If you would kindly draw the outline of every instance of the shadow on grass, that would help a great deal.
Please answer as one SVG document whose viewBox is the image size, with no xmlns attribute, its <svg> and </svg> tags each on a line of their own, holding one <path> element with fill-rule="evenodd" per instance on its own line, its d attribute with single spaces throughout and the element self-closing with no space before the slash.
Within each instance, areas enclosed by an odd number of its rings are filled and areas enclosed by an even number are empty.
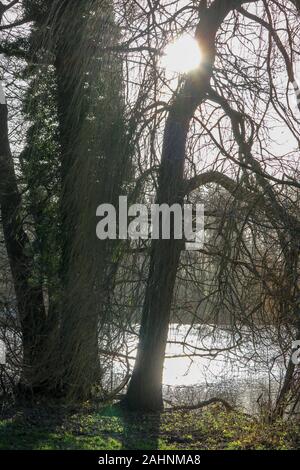
<svg viewBox="0 0 300 470">
<path fill-rule="evenodd" d="M 25 450 L 38 449 L 45 446 L 45 449 L 50 449 L 55 440 L 57 427 L 59 426 L 58 420 L 53 421 L 45 416 L 34 417 L 23 410 L 19 410 L 15 416 L 0 422 L 0 450 Z"/>
<path fill-rule="evenodd" d="M 0 419 L 0 450 L 89 450 L 154 450 L 159 448 L 160 414 L 143 415 L 128 412 L 119 406 L 115 405 L 87 412 L 83 410 L 69 411 L 59 409 L 31 408 L 19 409 L 10 415 Z"/>
<path fill-rule="evenodd" d="M 152 414 L 142 414 L 129 412 L 120 405 L 114 405 L 103 410 L 103 416 L 110 416 L 117 417 L 122 424 L 123 430 L 121 437 L 122 445 L 122 450 L 155 450 L 159 448 L 159 439 L 161 418 L 160 413 Z"/>
</svg>

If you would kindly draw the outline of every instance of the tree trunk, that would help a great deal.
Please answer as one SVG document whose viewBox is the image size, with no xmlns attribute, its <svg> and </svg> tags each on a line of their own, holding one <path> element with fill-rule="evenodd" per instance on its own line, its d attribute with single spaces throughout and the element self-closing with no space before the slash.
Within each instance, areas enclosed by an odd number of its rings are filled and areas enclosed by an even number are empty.
<svg viewBox="0 0 300 470">
<path fill-rule="evenodd" d="M 44 351 L 47 334 L 46 319 L 42 287 L 34 275 L 34 261 L 30 252 L 30 242 L 22 225 L 20 212 L 21 204 L 21 197 L 18 189 L 14 166 L 9 144 L 7 118 L 8 112 L 5 100 L 0 105 L 0 202 L 4 237 L 12 274 L 23 343 L 23 370 L 20 384 L 22 389 L 40 390 L 43 386 L 39 378 L 41 368 L 43 364 L 42 356 Z"/>
<path fill-rule="evenodd" d="M 140 338 L 137 357 L 131 381 L 124 402 L 129 409 L 149 411 L 159 410 L 163 408 L 162 388 L 162 379 L 165 350 L 167 341 L 170 317 L 173 294 L 182 245 L 182 240 L 174 240 L 174 227 L 171 223 L 170 240 L 153 240 L 151 249 L 149 275 L 146 290 L 140 332 Z M 189 122 L 196 104 L 192 103 L 190 107 L 185 107 L 190 112 L 182 113 L 184 107 L 177 103 L 170 112 L 166 125 L 157 199 L 158 204 L 166 203 L 171 206 L 175 203 L 182 205 L 183 201 L 185 148 Z M 188 92 L 193 88 L 189 84 L 181 94 L 182 104 L 186 105 L 185 100 L 189 101 L 191 96 Z"/>
<path fill-rule="evenodd" d="M 79 196 L 76 192 L 81 187 L 78 181 L 81 177 L 79 173 L 80 163 L 84 158 L 88 158 L 88 142 L 85 146 L 82 140 L 84 136 L 82 131 L 86 118 L 86 111 L 84 107 L 84 99 L 80 103 L 80 93 L 84 97 L 84 77 L 80 75 L 81 69 L 80 65 L 75 63 L 70 67 L 70 62 L 77 54 L 78 60 L 82 58 L 76 45 L 75 51 L 70 51 L 71 43 L 61 47 L 55 63 L 56 67 L 58 95 L 58 107 L 62 163 L 61 161 L 61 234 L 62 248 L 61 271 L 62 295 L 61 312 L 62 316 L 61 345 L 62 353 L 66 367 L 62 369 L 64 383 L 63 388 L 75 398 L 84 399 L 90 396 L 92 387 L 100 382 L 100 368 L 98 348 L 98 317 L 96 308 L 92 306 L 88 312 L 83 307 L 91 296 L 94 288 L 92 279 L 86 279 L 80 283 L 76 279 L 80 270 L 84 266 L 79 263 L 88 263 L 89 253 L 77 253 L 76 243 L 80 236 L 87 237 L 88 233 L 78 233 L 80 225 L 79 220 L 82 208 L 78 198 L 88 198 L 88 187 Z M 66 35 L 66 42 L 70 36 Z M 94 216 L 91 212 L 90 217 Z"/>
<path fill-rule="evenodd" d="M 159 410 L 163 407 L 162 388 L 162 377 L 172 300 L 180 254 L 182 244 L 180 240 L 173 240 L 171 232 L 171 240 L 163 240 L 153 241 L 150 256 L 150 267 L 144 302 L 137 357 L 132 376 L 124 402 L 128 409 L 150 411 Z M 243 3 L 233 0 L 215 0 L 209 8 L 204 7 L 200 13 L 201 17 L 196 32 L 196 36 L 202 51 L 202 63 L 199 69 L 189 74 L 179 94 L 175 97 L 170 109 L 165 128 L 161 167 L 158 188 L 157 203 L 182 204 L 183 198 L 185 151 L 190 122 L 198 106 L 205 100 L 207 88 L 212 74 L 212 68 L 215 58 L 215 40 L 217 31 L 225 18 L 230 11 Z"/>
<path fill-rule="evenodd" d="M 75 10 L 72 0 L 66 0 L 54 17 L 56 35 L 55 54 L 55 66 L 57 81 L 57 93 L 61 154 L 61 230 L 62 252 L 61 271 L 62 293 L 62 321 L 61 348 L 66 367 L 62 379 L 65 388 L 73 397 L 83 399 L 90 396 L 94 387 L 101 383 L 101 372 L 99 352 L 99 319 L 102 313 L 103 295 L 102 289 L 105 278 L 107 250 L 106 243 L 96 239 L 96 209 L 101 199 L 120 187 L 115 178 L 116 174 L 114 157 L 120 155 L 116 151 L 117 134 L 113 143 L 105 144 L 116 118 L 119 95 L 118 90 L 114 88 L 114 74 L 113 59 L 98 52 L 96 46 L 91 48 L 91 44 L 99 45 L 115 34 L 112 4 L 106 0 L 101 3 L 101 11 L 97 2 L 81 0 Z M 99 104 L 108 93 L 106 88 L 101 86 L 104 79 L 110 80 L 110 85 L 116 94 L 111 94 L 109 106 L 104 111 Z M 105 191 L 104 186 L 110 181 L 109 191 Z M 89 116 L 94 118 L 95 124 L 88 120 Z M 95 7 L 94 21 L 91 11 Z"/>
</svg>

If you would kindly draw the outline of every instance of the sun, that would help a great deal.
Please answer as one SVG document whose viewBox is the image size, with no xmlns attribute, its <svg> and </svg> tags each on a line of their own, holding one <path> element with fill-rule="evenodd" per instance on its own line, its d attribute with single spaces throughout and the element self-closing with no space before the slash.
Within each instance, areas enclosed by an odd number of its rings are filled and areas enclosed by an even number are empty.
<svg viewBox="0 0 300 470">
<path fill-rule="evenodd" d="M 161 60 L 161 64 L 163 68 L 170 72 L 181 74 L 185 74 L 199 67 L 201 60 L 201 52 L 199 46 L 197 42 L 191 35 L 185 34 L 173 42 L 167 45 L 165 49 Z"/>
</svg>

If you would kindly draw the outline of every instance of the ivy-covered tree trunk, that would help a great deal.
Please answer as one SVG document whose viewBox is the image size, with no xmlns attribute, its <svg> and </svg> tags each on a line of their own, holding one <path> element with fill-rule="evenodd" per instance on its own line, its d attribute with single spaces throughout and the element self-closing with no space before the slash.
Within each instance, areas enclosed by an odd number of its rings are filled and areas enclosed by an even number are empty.
<svg viewBox="0 0 300 470">
<path fill-rule="evenodd" d="M 102 51 L 109 44 L 117 44 L 119 33 L 114 21 L 113 7 L 110 1 L 79 0 L 74 9 L 74 1 L 37 2 L 33 0 L 23 0 L 27 15 L 34 20 L 30 41 L 33 63 L 38 59 L 34 70 L 37 87 L 32 83 L 34 100 L 28 94 L 29 110 L 29 119 L 34 138 L 28 133 L 28 145 L 23 154 L 28 170 L 25 177 L 36 175 L 46 182 L 40 200 L 36 201 L 32 192 L 29 197 L 29 212 L 33 212 L 41 207 L 44 213 L 40 226 L 42 252 L 38 254 L 49 268 L 47 272 L 51 279 L 48 290 L 50 304 L 48 313 L 52 326 L 52 342 L 49 346 L 49 358 L 47 374 L 50 378 L 50 390 L 78 399 L 88 398 L 101 379 L 101 369 L 98 350 L 99 330 L 106 322 L 106 315 L 111 316 L 107 283 L 107 274 L 115 271 L 112 265 L 120 255 L 120 249 L 115 257 L 115 243 L 100 242 L 96 237 L 96 207 L 103 202 L 116 203 L 127 172 L 128 136 L 124 122 L 124 108 L 122 88 L 122 68 L 120 57 Z M 43 95 L 46 119 L 40 109 L 36 109 L 33 103 L 39 89 L 43 90 L 45 83 L 52 100 L 47 100 L 48 94 Z M 39 73 L 39 60 L 49 63 L 49 74 Z M 43 231 L 54 211 L 54 216 L 50 234 L 43 235 Z M 58 181 L 53 182 L 51 171 L 54 167 L 59 169 Z M 40 162 L 39 155 L 50 164 L 37 167 L 35 160 Z M 49 204 L 50 196 L 54 204 L 43 209 L 44 200 Z M 55 254 L 50 261 L 48 255 L 56 247 Z M 45 142 L 44 135 L 48 136 L 49 142 Z"/>
</svg>

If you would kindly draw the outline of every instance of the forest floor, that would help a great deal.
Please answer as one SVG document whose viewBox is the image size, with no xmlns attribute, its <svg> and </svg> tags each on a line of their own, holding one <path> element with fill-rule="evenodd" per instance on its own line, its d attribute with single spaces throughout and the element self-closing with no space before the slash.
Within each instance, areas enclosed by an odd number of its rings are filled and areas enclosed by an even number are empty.
<svg viewBox="0 0 300 470">
<path fill-rule="evenodd" d="M 0 413 L 0 450 L 61 450 L 65 449 L 108 450 L 153 450 L 157 449 L 164 450 L 247 449 L 274 449 L 283 450 L 300 448 L 300 433 L 299 424 L 279 421 L 272 425 L 259 423 L 252 418 L 236 412 L 228 412 L 220 405 L 212 405 L 197 411 L 183 412 L 167 412 L 159 414 L 138 415 L 126 413 L 116 405 L 98 409 L 87 403 L 83 408 L 45 407 L 38 404 L 34 407 L 22 406 L 3 407 Z"/>
</svg>

